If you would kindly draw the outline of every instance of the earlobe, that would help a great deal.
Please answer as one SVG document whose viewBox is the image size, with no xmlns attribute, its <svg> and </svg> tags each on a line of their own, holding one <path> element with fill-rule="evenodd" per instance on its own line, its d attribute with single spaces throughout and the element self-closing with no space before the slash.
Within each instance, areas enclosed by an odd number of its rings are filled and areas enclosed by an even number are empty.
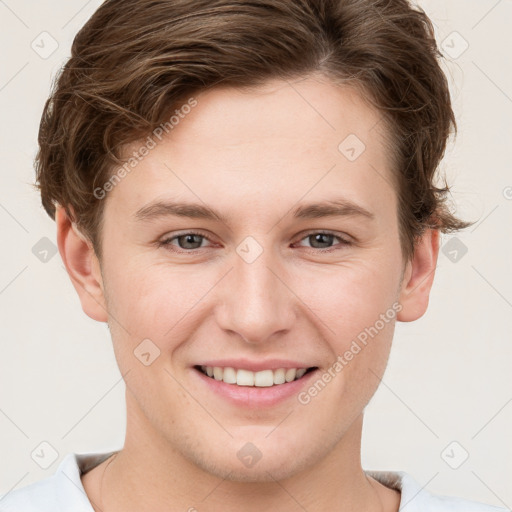
<svg viewBox="0 0 512 512">
<path fill-rule="evenodd" d="M 407 263 L 401 288 L 399 299 L 402 309 L 397 316 L 397 321 L 408 322 L 416 320 L 423 316 L 427 309 L 428 305 L 430 292 L 434 279 L 439 249 L 439 230 L 435 229 L 427 229 L 421 239 L 417 244 L 412 259 Z"/>
<path fill-rule="evenodd" d="M 68 216 L 63 207 L 57 206 L 55 218 L 57 226 L 57 240 L 59 252 L 72 283 L 79 296 L 83 310 L 90 318 L 102 322 L 107 322 L 108 318 L 99 263 L 91 243 L 78 229 Z"/>
</svg>

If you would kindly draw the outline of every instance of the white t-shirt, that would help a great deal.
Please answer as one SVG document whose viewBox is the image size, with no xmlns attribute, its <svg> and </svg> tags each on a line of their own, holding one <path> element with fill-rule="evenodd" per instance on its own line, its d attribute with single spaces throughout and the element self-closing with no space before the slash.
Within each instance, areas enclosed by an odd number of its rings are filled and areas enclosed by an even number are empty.
<svg viewBox="0 0 512 512">
<path fill-rule="evenodd" d="M 61 462 L 54 475 L 19 489 L 15 489 L 0 497 L 0 512 L 94 512 L 91 504 L 86 494 L 80 478 L 81 474 L 85 473 L 111 456 L 114 452 L 99 454 L 80 454 L 70 453 Z M 424 489 L 408 474 L 404 472 L 378 471 L 364 471 L 369 475 L 388 487 L 401 491 L 400 511 L 411 512 L 508 512 L 505 508 L 491 506 L 476 502 L 454 497 L 434 495 Z"/>
</svg>

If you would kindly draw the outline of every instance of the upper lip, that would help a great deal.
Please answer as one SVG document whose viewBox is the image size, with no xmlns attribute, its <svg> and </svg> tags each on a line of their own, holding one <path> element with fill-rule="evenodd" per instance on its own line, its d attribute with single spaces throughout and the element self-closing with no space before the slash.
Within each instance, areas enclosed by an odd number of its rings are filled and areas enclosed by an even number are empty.
<svg viewBox="0 0 512 512">
<path fill-rule="evenodd" d="M 286 369 L 295 368 L 299 369 L 303 368 L 306 369 L 314 367 L 316 365 L 291 360 L 279 359 L 269 359 L 262 361 L 252 361 L 248 359 L 224 359 L 220 360 L 210 360 L 204 361 L 196 365 L 197 366 L 222 367 L 220 368 L 231 367 L 237 369 L 243 369 L 255 372 L 271 369 L 272 370 L 276 370 L 282 368 Z"/>
</svg>

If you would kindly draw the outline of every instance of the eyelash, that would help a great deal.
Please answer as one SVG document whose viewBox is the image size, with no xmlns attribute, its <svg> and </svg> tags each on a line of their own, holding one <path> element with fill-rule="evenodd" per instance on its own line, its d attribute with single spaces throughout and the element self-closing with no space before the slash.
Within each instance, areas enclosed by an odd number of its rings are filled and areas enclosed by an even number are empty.
<svg viewBox="0 0 512 512">
<path fill-rule="evenodd" d="M 309 232 L 303 235 L 299 242 L 313 235 L 318 234 L 330 235 L 339 240 L 341 247 L 332 247 L 321 249 L 310 247 L 304 247 L 314 252 L 327 253 L 342 249 L 343 247 L 350 246 L 354 243 L 330 231 L 322 230 L 318 230 Z M 188 250 L 186 249 L 175 248 L 171 242 L 181 237 L 189 235 L 196 235 L 210 241 L 208 237 L 203 233 L 195 231 L 189 231 L 172 236 L 158 242 L 158 247 L 163 247 L 170 248 L 171 251 L 178 253 L 194 253 L 204 248 L 203 247 Z"/>
</svg>

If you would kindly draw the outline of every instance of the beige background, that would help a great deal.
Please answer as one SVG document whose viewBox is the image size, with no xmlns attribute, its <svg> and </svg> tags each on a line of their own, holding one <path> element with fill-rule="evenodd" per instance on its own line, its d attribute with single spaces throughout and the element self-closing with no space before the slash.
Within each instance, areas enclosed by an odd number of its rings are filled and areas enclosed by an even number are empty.
<svg viewBox="0 0 512 512">
<path fill-rule="evenodd" d="M 455 144 L 451 144 L 442 167 L 453 185 L 453 197 L 460 215 L 480 222 L 462 233 L 444 237 L 428 313 L 417 322 L 397 325 L 394 347 L 382 384 L 367 409 L 362 452 L 363 468 L 407 471 L 433 493 L 456 495 L 510 508 L 512 504 L 512 381 L 512 268 L 512 77 L 510 53 L 512 46 L 512 0 L 426 0 L 419 2 L 435 22 L 438 39 L 444 50 L 460 132 Z M 41 252 L 55 242 L 55 225 L 42 210 L 37 193 L 31 188 L 39 118 L 52 78 L 67 57 L 73 36 L 101 2 L 97 0 L 0 0 L 0 68 L 1 156 L 0 223 L 2 237 L 0 275 L 0 331 L 1 339 L 0 380 L 0 495 L 52 474 L 66 453 L 104 451 L 121 447 L 124 436 L 124 386 L 115 363 L 107 327 L 86 317 L 58 256 Z M 42 469 L 30 455 L 45 452 Z M 459 464 L 467 450 L 469 457 L 457 470 L 449 466 Z"/>
</svg>

